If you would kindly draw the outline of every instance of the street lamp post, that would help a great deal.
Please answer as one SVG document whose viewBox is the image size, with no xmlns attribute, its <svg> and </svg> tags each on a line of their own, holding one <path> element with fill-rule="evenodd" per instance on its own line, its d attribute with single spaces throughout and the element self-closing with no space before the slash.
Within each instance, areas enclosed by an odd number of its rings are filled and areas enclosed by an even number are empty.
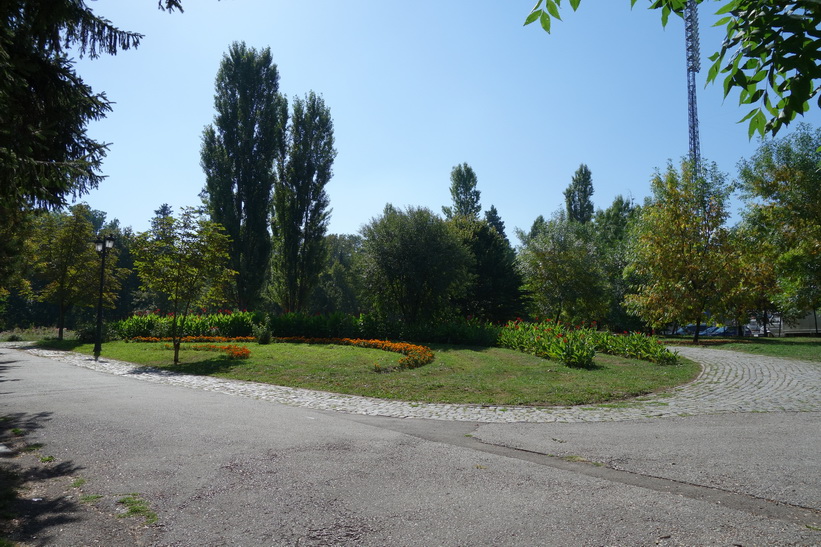
<svg viewBox="0 0 821 547">
<path fill-rule="evenodd" d="M 105 271 L 105 263 L 107 251 L 114 247 L 114 236 L 108 235 L 103 238 L 98 237 L 95 243 L 95 248 L 101 255 L 100 285 L 97 312 L 96 335 L 94 350 L 94 357 L 96 361 L 101 354 L 102 334 L 102 313 Z"/>
</svg>

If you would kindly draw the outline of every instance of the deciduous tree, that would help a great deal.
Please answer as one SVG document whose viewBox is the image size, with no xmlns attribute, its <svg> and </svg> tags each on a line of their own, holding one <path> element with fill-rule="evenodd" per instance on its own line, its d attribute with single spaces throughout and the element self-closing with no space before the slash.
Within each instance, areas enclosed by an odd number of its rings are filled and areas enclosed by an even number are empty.
<svg viewBox="0 0 821 547">
<path fill-rule="evenodd" d="M 640 214 L 641 208 L 619 194 L 607 209 L 597 211 L 593 221 L 600 263 L 607 282 L 609 309 L 605 322 L 613 332 L 640 330 L 643 325 L 639 319 L 627 313 L 623 306 L 626 295 L 630 292 L 630 279 L 624 277 L 624 271 L 629 262 L 630 229 Z"/>
<path fill-rule="evenodd" d="M 726 207 L 729 191 L 724 175 L 719 172 L 714 164 L 697 175 L 689 161 L 683 161 L 680 172 L 670 163 L 664 173 L 656 173 L 651 182 L 653 197 L 643 208 L 630 251 L 631 261 L 626 272 L 637 276 L 642 281 L 634 293 L 626 297 L 627 308 L 651 326 L 661 327 L 671 323 L 689 323 L 702 324 L 708 311 L 721 311 L 723 297 L 733 284 L 728 269 L 732 261 L 727 242 L 728 232 L 724 225 L 728 215 Z M 698 327 L 694 337 L 698 341 Z"/>
<path fill-rule="evenodd" d="M 288 133 L 287 154 L 275 184 L 272 227 L 274 248 L 272 262 L 272 282 L 277 303 L 287 312 L 304 311 L 325 261 L 325 237 L 330 216 L 329 201 L 325 188 L 332 176 L 332 168 L 335 157 L 333 122 L 328 108 L 321 96 L 311 92 L 303 99 L 294 99 Z"/>
<path fill-rule="evenodd" d="M 568 220 L 585 223 L 592 221 L 594 211 L 594 207 L 591 199 L 594 192 L 592 181 L 592 175 L 587 165 L 581 164 L 573 176 L 570 184 L 564 192 L 567 215 Z"/>
<path fill-rule="evenodd" d="M 433 320 L 446 316 L 455 310 L 454 302 L 464 295 L 470 280 L 470 253 L 447 223 L 428 209 L 411 207 L 403 211 L 388 204 L 380 217 L 373 219 L 362 229 L 366 288 L 378 312 L 384 316 L 411 324 Z"/>
<path fill-rule="evenodd" d="M 465 217 L 471 219 L 477 219 L 481 210 L 480 199 L 480 192 L 477 188 L 477 177 L 473 169 L 466 162 L 453 167 L 450 177 L 451 182 L 450 191 L 453 203 L 453 207 L 443 207 L 443 212 L 448 220 L 449 219 L 459 216 Z"/>
<path fill-rule="evenodd" d="M 605 277 L 599 261 L 593 233 L 589 225 L 569 221 L 563 211 L 527 234 L 520 230 L 516 233 L 522 242 L 518 255 L 519 264 L 524 280 L 524 285 L 531 302 L 531 310 L 534 315 L 558 320 L 563 319 L 570 322 L 600 320 L 606 309 Z"/>
<path fill-rule="evenodd" d="M 92 222 L 92 212 L 86 204 L 72 206 L 68 214 L 57 212 L 43 213 L 35 218 L 33 231 L 27 245 L 26 253 L 29 258 L 33 275 L 32 288 L 38 300 L 55 304 L 58 312 L 57 322 L 58 338 L 62 340 L 66 313 L 73 306 L 95 306 L 99 293 L 100 267 L 100 256 L 95 250 L 94 243 L 96 235 Z M 117 266 L 118 249 L 115 245 L 109 252 L 109 259 L 106 264 L 103 300 L 105 307 L 113 307 L 120 288 L 120 283 L 126 272 Z"/>
<path fill-rule="evenodd" d="M 748 121 L 750 134 L 775 134 L 797 116 L 809 110 L 811 101 L 817 97 L 817 105 L 821 107 L 821 61 L 821 4 L 816 0 L 788 0 L 777 2 L 770 0 L 721 0 L 717 14 L 724 16 L 715 24 L 725 28 L 725 37 L 718 51 L 709 58 L 713 61 L 708 74 L 708 81 L 715 82 L 722 74 L 725 96 L 734 90 L 738 91 L 741 104 L 755 105 L 741 121 Z M 538 0 L 525 22 L 529 24 L 538 20 L 545 31 L 550 32 L 552 19 L 560 19 L 561 0 Z M 671 14 L 683 15 L 688 0 L 651 0 L 650 8 L 661 10 L 662 25 L 666 25 Z M 575 11 L 582 0 L 570 0 L 570 6 Z M 632 7 L 638 0 L 630 0 Z M 704 0 L 695 0 L 699 4 Z"/>
<path fill-rule="evenodd" d="M 213 123 L 205 128 L 202 139 L 201 164 L 206 176 L 202 197 L 212 220 L 224 227 L 230 239 L 231 266 L 238 274 L 235 279 L 235 305 L 240 308 L 256 307 L 260 302 L 271 256 L 271 238 L 269 230 L 273 190 L 276 176 L 274 168 L 284 155 L 286 143 L 287 101 L 279 91 L 279 74 L 269 48 L 258 50 L 246 46 L 244 42 L 234 42 L 222 59 L 215 83 L 214 105 L 217 112 Z"/>
<path fill-rule="evenodd" d="M 192 306 L 202 304 L 220 296 L 225 285 L 236 272 L 228 268 L 229 239 L 219 224 L 203 219 L 194 208 L 184 208 L 178 220 L 171 216 L 157 218 L 150 231 L 138 234 L 134 250 L 135 264 L 144 288 L 165 295 L 169 306 L 167 312 L 173 316 L 171 332 L 175 365 L 179 362 L 180 339 L 184 331 L 184 323 Z"/>
<path fill-rule="evenodd" d="M 808 124 L 801 124 L 794 132 L 782 138 L 764 141 L 751 159 L 740 162 L 740 180 L 746 204 L 744 215 L 747 221 L 758 228 L 759 237 L 767 238 L 766 247 L 772 249 L 771 260 L 775 266 L 779 289 L 776 299 L 781 309 L 789 315 L 802 314 L 821 305 L 821 129 L 812 129 Z"/>
</svg>

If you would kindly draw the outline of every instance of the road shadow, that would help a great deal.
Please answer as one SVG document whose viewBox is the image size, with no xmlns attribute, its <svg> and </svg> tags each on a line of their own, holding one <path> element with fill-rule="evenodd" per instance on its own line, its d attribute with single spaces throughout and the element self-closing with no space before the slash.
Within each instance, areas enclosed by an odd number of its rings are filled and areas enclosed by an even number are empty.
<svg viewBox="0 0 821 547">
<path fill-rule="evenodd" d="M 56 462 L 43 451 L 44 445 L 28 442 L 29 434 L 43 427 L 52 415 L 49 411 L 34 414 L 14 413 L 0 416 L 0 443 L 8 450 L 0 460 L 0 538 L 27 543 L 36 537 L 35 545 L 50 545 L 63 526 L 80 519 L 81 505 L 62 494 L 66 489 L 65 479 L 77 475 L 82 468 L 69 461 Z"/>
</svg>

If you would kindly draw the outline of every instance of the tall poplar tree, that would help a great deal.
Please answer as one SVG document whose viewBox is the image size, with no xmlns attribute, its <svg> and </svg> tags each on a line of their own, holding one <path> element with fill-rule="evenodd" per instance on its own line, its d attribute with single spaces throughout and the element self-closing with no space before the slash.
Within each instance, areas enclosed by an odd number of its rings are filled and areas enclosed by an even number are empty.
<svg viewBox="0 0 821 547">
<path fill-rule="evenodd" d="M 287 312 L 304 310 L 324 264 L 326 251 L 325 238 L 330 217 L 329 200 L 324 188 L 332 176 L 332 167 L 336 154 L 331 114 L 322 97 L 311 92 L 303 99 L 297 98 L 293 101 L 291 118 L 287 136 L 287 148 L 276 183 L 273 202 L 272 232 L 274 249 L 272 259 L 274 297 L 279 305 Z"/>
<path fill-rule="evenodd" d="M 569 220 L 579 222 L 584 224 L 592 220 L 594 212 L 594 207 L 591 199 L 593 192 L 592 175 L 589 169 L 585 164 L 581 164 L 572 178 L 571 183 L 564 192 L 567 215 Z"/>
<path fill-rule="evenodd" d="M 453 207 L 443 207 L 443 212 L 447 219 L 461 216 L 471 219 L 478 220 L 478 216 L 481 210 L 480 199 L 480 192 L 477 188 L 477 177 L 473 169 L 466 162 L 453 167 L 450 178 L 451 182 L 450 191 L 453 202 Z"/>
<path fill-rule="evenodd" d="M 217 112 L 213 124 L 206 127 L 203 134 L 200 162 L 207 178 L 202 196 L 211 219 L 224 227 L 230 239 L 231 268 L 236 272 L 234 303 L 241 308 L 258 306 L 266 279 L 271 251 L 271 240 L 269 229 L 273 189 L 276 176 L 275 165 L 281 164 L 286 145 L 287 101 L 279 91 L 279 74 L 268 47 L 260 51 L 246 46 L 244 42 L 234 42 L 223 58 L 216 78 L 214 104 Z"/>
</svg>

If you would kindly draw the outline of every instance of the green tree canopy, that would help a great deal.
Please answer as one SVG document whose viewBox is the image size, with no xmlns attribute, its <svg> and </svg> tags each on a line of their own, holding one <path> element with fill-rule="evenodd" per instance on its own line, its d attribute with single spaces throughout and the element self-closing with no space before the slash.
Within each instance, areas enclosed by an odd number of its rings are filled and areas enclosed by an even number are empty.
<svg viewBox="0 0 821 547">
<path fill-rule="evenodd" d="M 310 310 L 321 313 L 329 313 L 339 312 L 348 314 L 357 315 L 362 311 L 361 299 L 362 285 L 362 238 L 358 235 L 345 235 L 331 234 L 325 237 L 328 250 L 326 263 L 319 276 L 318 282 L 311 299 Z"/>
<path fill-rule="evenodd" d="M 276 301 L 286 312 L 305 311 L 326 259 L 325 237 L 330 217 L 329 200 L 325 187 L 333 175 L 332 167 L 337 153 L 334 147 L 334 129 L 330 110 L 320 95 L 311 92 L 303 99 L 297 98 L 293 101 L 291 121 L 288 132 L 287 157 L 283 158 L 280 172 L 275 185 L 272 227 L 274 251 L 272 260 L 273 288 Z"/>
<path fill-rule="evenodd" d="M 449 221 L 465 247 L 469 250 L 472 259 L 470 265 L 471 281 L 464 296 L 459 301 L 462 314 L 493 322 L 502 323 L 514 318 L 522 312 L 522 278 L 517 268 L 515 252 L 508 240 L 486 221 L 481 221 L 458 215 Z"/>
<path fill-rule="evenodd" d="M 714 164 L 696 176 L 689 161 L 683 161 L 680 173 L 671 163 L 664 173 L 657 173 L 651 181 L 653 198 L 644 206 L 633 238 L 627 274 L 636 276 L 640 283 L 635 294 L 628 295 L 625 300 L 629 310 L 654 327 L 661 327 L 671 323 L 689 323 L 702 324 L 708 312 L 720 312 L 723 308 L 722 298 L 735 283 L 728 243 L 728 232 L 724 225 L 728 215 L 726 207 L 730 188 Z M 698 328 L 694 337 L 698 340 Z"/>
<path fill-rule="evenodd" d="M 66 313 L 71 306 L 95 306 L 99 294 L 100 256 L 95 250 L 94 242 L 97 234 L 92 223 L 93 212 L 85 203 L 71 207 L 69 213 L 51 212 L 40 214 L 34 218 L 32 235 L 27 242 L 26 252 L 32 273 L 32 289 L 38 300 L 55 304 L 58 311 L 57 323 L 58 337 L 62 340 Z M 113 307 L 120 287 L 121 280 L 127 272 L 117 267 L 119 249 L 116 245 L 109 253 L 109 259 L 106 263 L 103 302 L 106 307 Z"/>
<path fill-rule="evenodd" d="M 570 184 L 564 192 L 566 206 L 567 216 L 569 220 L 581 223 L 586 223 L 592 220 L 594 212 L 594 208 L 591 197 L 594 192 L 592 181 L 592 175 L 587 165 L 581 164 L 573 176 Z"/>
<path fill-rule="evenodd" d="M 157 218 L 149 231 L 139 234 L 133 251 L 135 262 L 143 288 L 165 295 L 169 306 L 167 312 L 173 314 L 172 329 L 172 341 L 174 348 L 174 364 L 179 362 L 180 341 L 185 320 L 192 306 L 210 302 L 221 297 L 225 285 L 236 272 L 227 268 L 229 244 L 229 238 L 218 224 L 205 220 L 194 208 L 184 208 L 178 220 L 171 216 Z"/>
<path fill-rule="evenodd" d="M 505 230 L 505 224 L 501 218 L 498 211 L 494 205 L 491 205 L 490 209 L 485 212 L 484 218 L 488 225 L 495 229 L 505 240 L 508 240 Z"/>
<path fill-rule="evenodd" d="M 593 226 L 599 254 L 599 261 L 607 282 L 609 309 L 605 322 L 612 331 L 619 332 L 640 330 L 643 326 L 642 322 L 634 316 L 627 313 L 623 304 L 631 286 L 631 279 L 624 276 L 624 271 L 629 262 L 629 248 L 631 228 L 640 216 L 641 208 L 633 203 L 632 199 L 628 199 L 618 194 L 607 209 L 597 211 L 593 221 Z"/>
<path fill-rule="evenodd" d="M 817 105 L 821 107 L 821 6 L 818 0 L 788 0 L 777 2 L 770 0 L 719 0 L 720 6 L 717 13 L 723 17 L 715 25 L 725 27 L 725 37 L 720 49 L 709 58 L 713 61 L 708 74 L 708 82 L 715 82 L 722 74 L 725 97 L 733 90 L 739 91 L 740 104 L 755 105 L 741 121 L 748 121 L 750 134 L 775 134 L 797 116 L 809 110 L 811 101 L 817 98 Z M 538 20 L 545 31 L 550 32 L 552 19 L 560 19 L 561 0 L 538 0 L 525 21 L 526 26 Z M 671 14 L 683 15 L 688 0 L 650 0 L 650 9 L 661 10 L 662 25 L 666 25 Z M 570 6 L 575 11 L 582 0 L 569 0 Z M 632 7 L 638 0 L 630 0 Z M 704 0 L 695 0 L 699 5 Z"/>
<path fill-rule="evenodd" d="M 517 235 L 523 243 L 518 254 L 519 266 L 523 276 L 525 289 L 531 302 L 531 311 L 534 315 L 558 320 L 563 319 L 569 322 L 601 320 L 606 310 L 605 278 L 599 258 L 592 229 L 589 225 L 569 221 L 563 211 L 558 213 L 549 221 L 534 227 L 529 234 L 518 229 Z"/>
<path fill-rule="evenodd" d="M 284 156 L 286 144 L 287 101 L 279 91 L 279 74 L 269 48 L 258 50 L 246 46 L 244 42 L 234 42 L 222 59 L 215 83 L 214 105 L 217 112 L 213 123 L 205 128 L 202 139 L 201 164 L 206 176 L 205 186 L 201 195 L 212 220 L 224 227 L 229 238 L 232 267 L 236 272 L 234 303 L 239 308 L 254 308 L 260 303 L 271 257 L 271 240 L 269 229 L 275 175 L 274 166 Z"/>
<path fill-rule="evenodd" d="M 796 314 L 821 306 L 821 129 L 812 129 L 808 124 L 800 124 L 794 132 L 782 138 L 763 141 L 752 158 L 739 163 L 741 187 L 746 204 L 745 219 L 750 226 L 755 227 L 759 238 L 766 241 L 765 247 L 773 251 L 770 257 L 776 268 L 779 290 L 776 299 L 781 309 L 789 314 Z"/>
<path fill-rule="evenodd" d="M 386 317 L 399 319 L 411 324 L 437 319 L 455 311 L 454 302 L 464 295 L 470 281 L 469 269 L 471 257 L 459 237 L 446 222 L 428 209 L 410 207 L 404 212 L 388 204 L 381 215 L 362 228 L 366 290 L 379 313 Z"/>
<path fill-rule="evenodd" d="M 99 168 L 108 146 L 86 135 L 89 122 L 103 118 L 110 109 L 110 103 L 103 94 L 96 93 L 75 73 L 73 61 L 67 56 L 67 49 L 94 58 L 102 54 L 114 55 L 120 50 L 138 46 L 142 35 L 117 29 L 108 21 L 94 14 L 82 0 L 10 0 L 0 4 L 0 68 L 4 76 L 0 80 L 0 181 L 0 216 L 7 218 L 11 212 L 30 207 L 53 208 L 65 205 L 69 196 L 76 197 L 97 186 L 101 179 Z"/>
<path fill-rule="evenodd" d="M 463 163 L 452 168 L 450 179 L 451 180 L 450 191 L 453 203 L 453 207 L 443 207 L 443 212 L 447 219 L 460 216 L 472 219 L 478 219 L 478 216 L 481 211 L 480 198 L 480 192 L 477 188 L 477 177 L 473 169 L 467 163 Z"/>
</svg>

